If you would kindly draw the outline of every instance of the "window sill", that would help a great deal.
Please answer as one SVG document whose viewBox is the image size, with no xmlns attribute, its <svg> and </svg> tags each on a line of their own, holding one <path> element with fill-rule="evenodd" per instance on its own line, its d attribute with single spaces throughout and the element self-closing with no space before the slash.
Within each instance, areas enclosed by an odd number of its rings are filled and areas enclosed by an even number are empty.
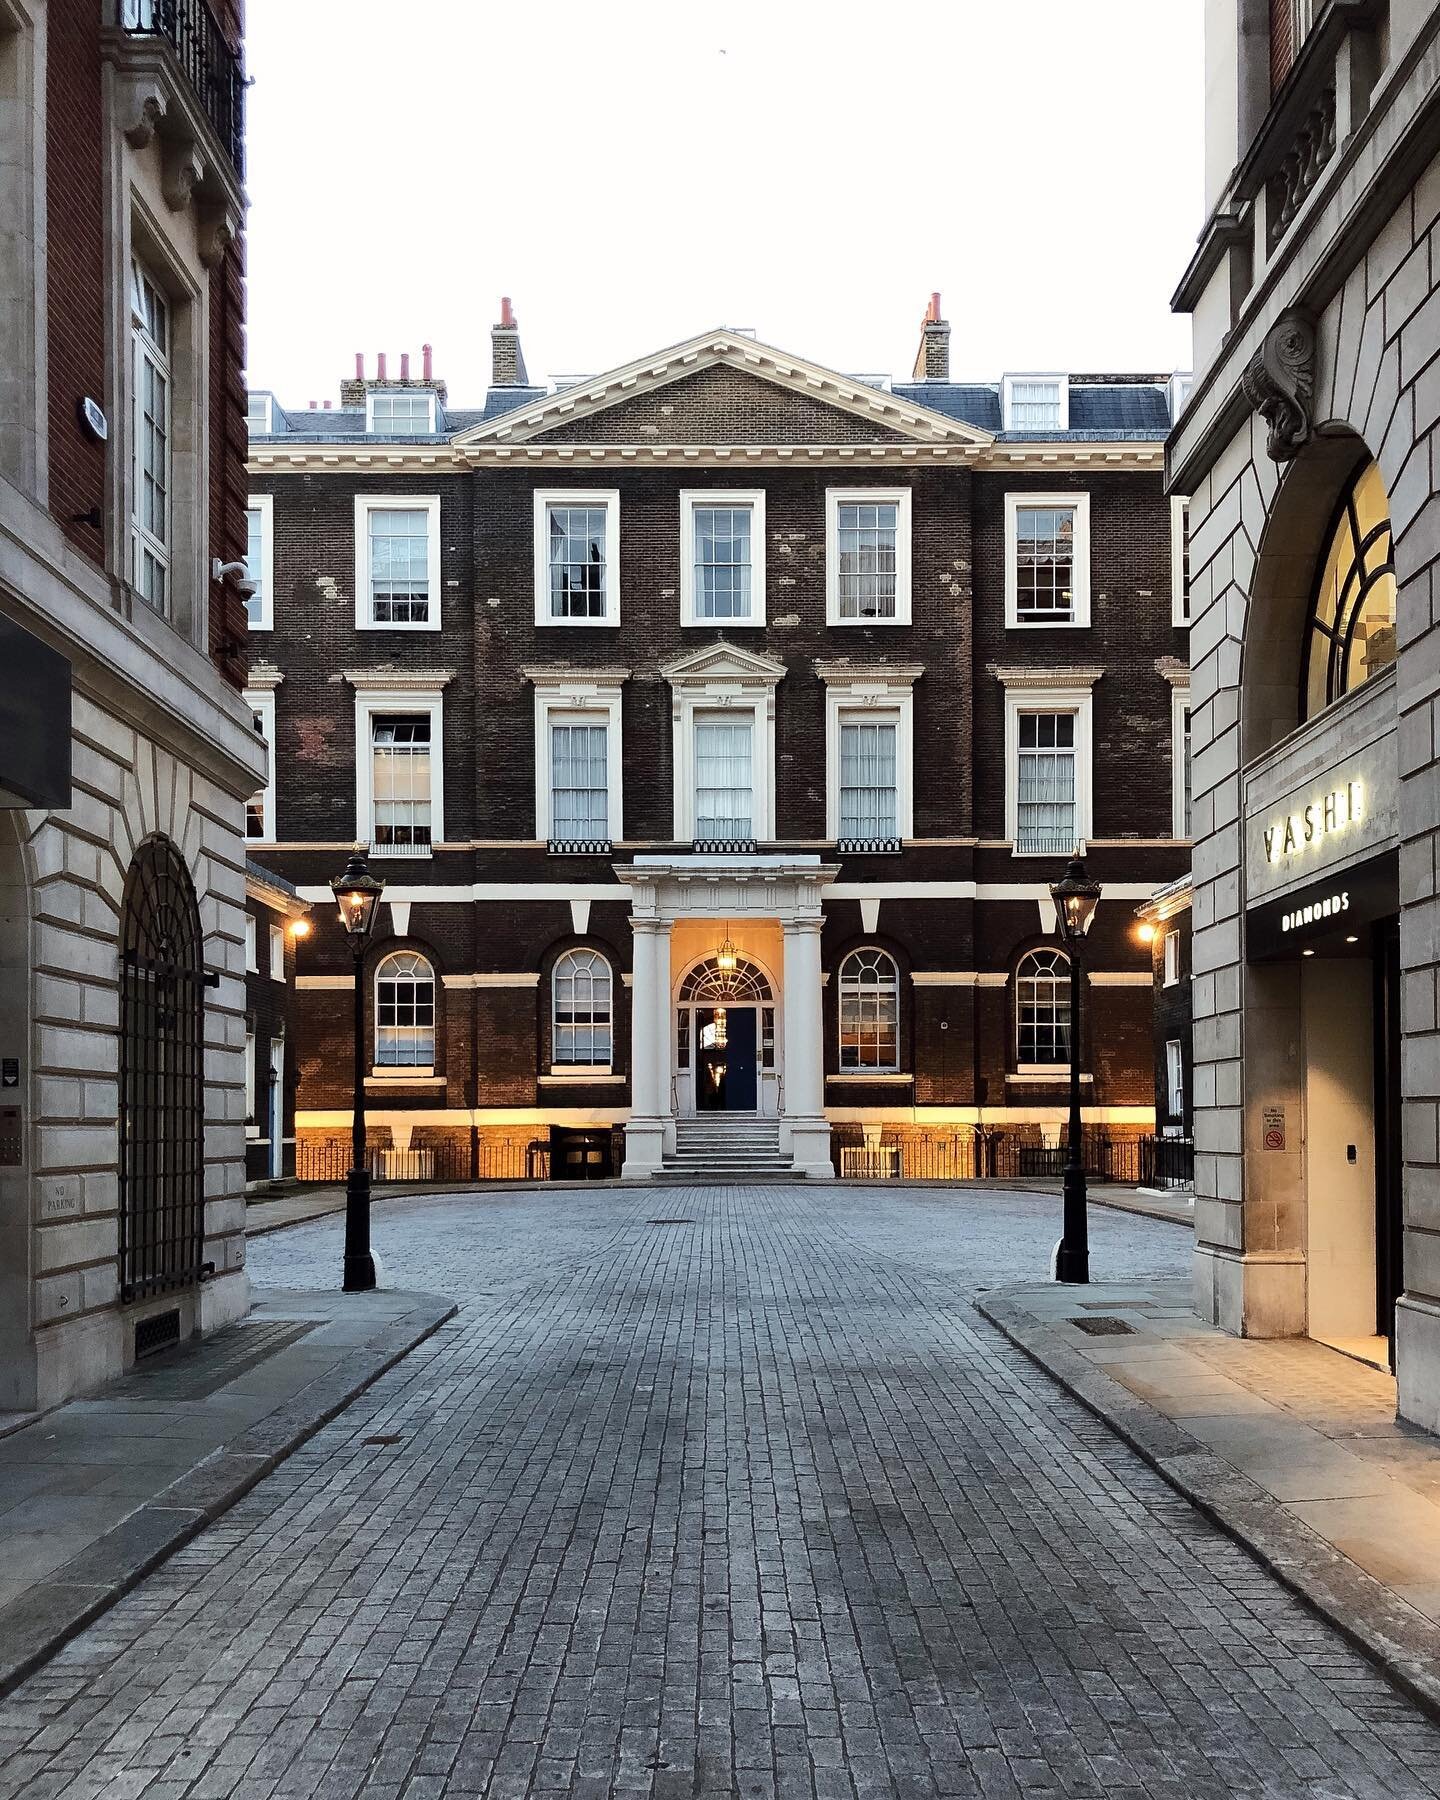
<svg viewBox="0 0 1440 1800">
<path fill-rule="evenodd" d="M 536 616 L 535 623 L 538 628 L 593 630 L 600 629 L 618 629 L 621 623 L 620 618 L 607 616 L 596 618 L 559 618 L 548 616 Z"/>
<path fill-rule="evenodd" d="M 372 843 L 368 855 L 373 859 L 381 858 L 399 860 L 428 860 L 432 855 L 432 846 L 409 846 L 377 845 Z"/>
<path fill-rule="evenodd" d="M 857 627 L 909 627 L 912 622 L 907 612 L 903 615 L 882 615 L 851 617 L 829 616 L 826 621 L 827 628 L 849 629 Z"/>
<path fill-rule="evenodd" d="M 584 1070 L 554 1068 L 547 1074 L 541 1074 L 538 1078 L 542 1085 L 621 1085 L 626 1079 L 625 1075 L 612 1072 L 608 1069 Z"/>
<path fill-rule="evenodd" d="M 1020 1084 L 1068 1085 L 1070 1077 L 1068 1064 L 1041 1066 L 1023 1066 L 1019 1069 L 1006 1074 L 1005 1081 Z M 1093 1084 L 1093 1074 L 1081 1073 L 1080 1078 L 1081 1085 Z"/>
<path fill-rule="evenodd" d="M 1024 631 L 1050 629 L 1073 630 L 1090 628 L 1089 618 L 1057 618 L 1029 619 L 1017 617 L 1007 618 L 1006 629 Z"/>
<path fill-rule="evenodd" d="M 907 1085 L 913 1083 L 914 1075 L 906 1073 L 854 1070 L 854 1071 L 828 1072 L 825 1078 L 827 1082 L 848 1083 L 862 1083 L 884 1085 Z"/>
<path fill-rule="evenodd" d="M 766 629 L 766 621 L 764 617 L 686 617 L 681 620 L 681 630 L 700 629 L 708 629 L 722 631 L 729 629 L 754 630 Z"/>
<path fill-rule="evenodd" d="M 441 624 L 438 619 L 434 621 L 416 622 L 402 622 L 363 620 L 356 620 L 356 629 L 360 631 L 415 633 L 438 633 L 441 629 Z"/>
<path fill-rule="evenodd" d="M 413 1071 L 401 1070 L 374 1070 L 365 1077 L 367 1086 L 378 1085 L 391 1086 L 400 1085 L 414 1087 L 420 1086 L 443 1087 L 447 1078 L 426 1069 Z"/>
</svg>

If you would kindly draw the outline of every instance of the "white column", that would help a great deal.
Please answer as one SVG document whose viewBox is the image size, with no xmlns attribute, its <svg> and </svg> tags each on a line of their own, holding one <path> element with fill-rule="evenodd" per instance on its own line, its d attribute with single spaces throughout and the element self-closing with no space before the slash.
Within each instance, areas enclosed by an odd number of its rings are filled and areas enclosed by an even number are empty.
<svg viewBox="0 0 1440 1800">
<path fill-rule="evenodd" d="M 830 1129 L 824 1113 L 824 1072 L 820 934 L 822 922 L 818 917 L 789 920 L 784 923 L 784 1118 L 789 1131 L 791 1153 L 796 1170 L 818 1180 L 834 1178 L 830 1147 Z"/>
<path fill-rule="evenodd" d="M 657 1044 L 656 1035 L 660 1001 L 668 989 L 669 929 L 654 919 L 632 920 L 634 973 L 631 1001 L 631 1116 L 627 1125 L 623 1178 L 645 1180 L 662 1168 L 664 1141 L 664 1115 L 668 1113 L 668 1094 L 662 1086 L 662 1073 L 666 1059 L 663 1041 Z"/>
</svg>

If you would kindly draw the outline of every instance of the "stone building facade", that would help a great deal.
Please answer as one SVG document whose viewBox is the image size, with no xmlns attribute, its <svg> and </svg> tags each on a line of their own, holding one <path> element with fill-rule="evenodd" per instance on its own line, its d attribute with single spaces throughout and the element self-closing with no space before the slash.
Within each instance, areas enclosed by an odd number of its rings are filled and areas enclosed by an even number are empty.
<svg viewBox="0 0 1440 1800">
<path fill-rule="evenodd" d="M 1052 943 L 1048 888 L 1079 841 L 1114 901 L 1095 926 L 1086 1035 L 1087 1117 L 1123 1135 L 1152 1127 L 1149 968 L 1134 934 L 1133 905 L 1183 870 L 1183 725 L 1188 666 L 1181 536 L 1160 476 L 1175 384 L 1161 377 L 1040 376 L 955 384 L 936 302 L 911 382 L 852 378 L 723 330 L 554 392 L 529 384 L 509 303 L 494 333 L 494 382 L 482 408 L 455 410 L 428 368 L 356 373 L 339 408 L 287 413 L 269 393 L 251 394 L 252 569 L 258 581 L 251 696 L 274 747 L 274 780 L 257 800 L 251 853 L 317 903 L 357 837 L 389 885 L 366 975 L 373 1067 L 367 1091 L 377 1151 L 432 1146 L 453 1173 L 522 1173 L 535 1145 L 565 1153 L 564 1132 L 593 1133 L 600 1167 L 616 1138 L 625 1175 L 649 1176 L 697 1149 L 822 1176 L 868 1144 L 914 1172 L 963 1173 L 982 1129 L 1053 1142 L 1064 1116 L 1070 973 Z M 342 1139 L 349 1126 L 348 1023 L 335 1008 L 351 964 L 324 906 L 299 973 L 300 1139 Z"/>
<path fill-rule="evenodd" d="M 238 1 L 158 9 L 129 0 L 0 0 L 0 308 L 7 358 L 0 396 L 0 948 L 0 1411 L 45 1406 L 120 1371 L 140 1352 L 245 1312 L 242 1118 L 244 806 L 264 759 L 242 696 L 246 670 L 242 203 L 242 18 Z"/>
<path fill-rule="evenodd" d="M 1207 166 L 1209 218 L 1175 303 L 1195 316 L 1197 383 L 1169 448 L 1171 490 L 1191 496 L 1194 732 L 1194 972 L 1198 1307 L 1204 1316 L 1247 1335 L 1309 1334 L 1395 1365 L 1403 1416 L 1440 1429 L 1440 1040 L 1436 1007 L 1437 605 L 1433 590 L 1440 515 L 1432 450 L 1440 403 L 1440 312 L 1434 258 L 1440 201 L 1440 8 L 1417 0 L 1301 6 L 1290 0 L 1208 0 Z"/>
</svg>

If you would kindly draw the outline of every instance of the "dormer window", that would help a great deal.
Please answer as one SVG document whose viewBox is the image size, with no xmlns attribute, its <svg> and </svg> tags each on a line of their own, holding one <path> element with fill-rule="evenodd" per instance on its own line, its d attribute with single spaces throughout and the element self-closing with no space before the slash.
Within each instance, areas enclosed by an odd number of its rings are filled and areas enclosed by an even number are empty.
<svg viewBox="0 0 1440 1800">
<path fill-rule="evenodd" d="M 396 392 L 380 391 L 367 394 L 367 432 L 384 436 L 418 435 L 433 434 L 436 430 L 436 397 L 434 393 L 406 391 Z"/>
<path fill-rule="evenodd" d="M 1063 375 L 1005 376 L 1003 384 L 1003 408 L 1004 428 L 1008 431 L 1063 431 L 1068 429 L 1068 379 Z"/>
<path fill-rule="evenodd" d="M 247 422 L 248 432 L 252 436 L 273 434 L 273 396 L 268 393 L 250 393 L 247 400 Z"/>
</svg>

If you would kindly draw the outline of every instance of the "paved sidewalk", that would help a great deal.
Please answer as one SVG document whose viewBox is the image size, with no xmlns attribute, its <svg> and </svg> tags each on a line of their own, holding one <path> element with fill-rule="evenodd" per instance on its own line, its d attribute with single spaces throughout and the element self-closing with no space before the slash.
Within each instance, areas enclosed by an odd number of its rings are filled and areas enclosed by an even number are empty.
<svg viewBox="0 0 1440 1800">
<path fill-rule="evenodd" d="M 1389 1374 L 1310 1339 L 1242 1340 L 1206 1326 L 1193 1315 L 1187 1281 L 1132 1286 L 1028 1286 L 996 1290 L 976 1301 L 981 1312 L 1146 1458 L 1158 1471 L 1375 1659 L 1435 1716 L 1440 1717 L 1440 1440 L 1395 1418 L 1396 1386 Z"/>
<path fill-rule="evenodd" d="M 66 1403 L 0 1439 L 0 1693 L 7 1691 L 172 1552 L 215 1518 L 456 1311 L 454 1302 L 422 1294 L 382 1291 L 362 1295 L 273 1289 L 257 1291 L 257 1306 L 244 1321 L 145 1361 L 91 1396 Z"/>
</svg>

